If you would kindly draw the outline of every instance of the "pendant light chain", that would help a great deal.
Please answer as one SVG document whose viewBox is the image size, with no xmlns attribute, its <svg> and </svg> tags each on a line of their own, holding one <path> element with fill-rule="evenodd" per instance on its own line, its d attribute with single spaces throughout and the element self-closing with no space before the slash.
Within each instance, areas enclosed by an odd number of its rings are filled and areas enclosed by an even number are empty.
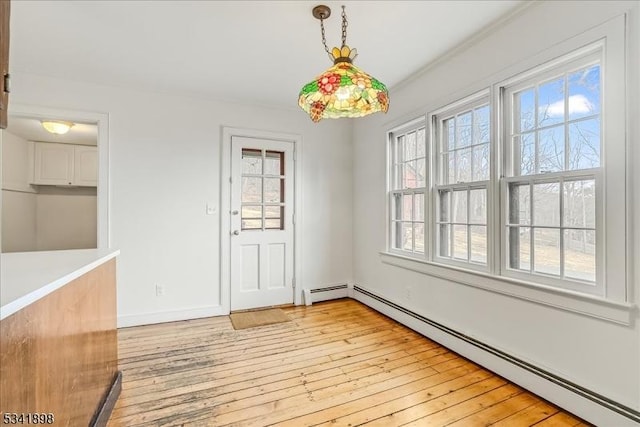
<svg viewBox="0 0 640 427">
<path fill-rule="evenodd" d="M 321 26 L 322 42 L 324 46 L 325 50 L 329 55 L 330 53 L 330 51 L 327 45 L 325 33 L 325 30 L 323 22 L 324 22 L 324 18 L 321 17 L 320 20 Z"/>
<path fill-rule="evenodd" d="M 344 47 L 346 44 L 347 32 L 347 28 L 348 24 L 344 5 L 342 5 L 342 46 L 340 47 Z"/>
</svg>

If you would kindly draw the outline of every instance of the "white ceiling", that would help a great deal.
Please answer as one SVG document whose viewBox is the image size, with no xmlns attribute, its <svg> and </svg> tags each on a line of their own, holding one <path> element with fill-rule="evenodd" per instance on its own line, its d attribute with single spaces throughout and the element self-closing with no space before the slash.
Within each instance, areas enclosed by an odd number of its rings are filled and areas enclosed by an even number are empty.
<svg viewBox="0 0 640 427">
<path fill-rule="evenodd" d="M 11 16 L 11 73 L 27 72 L 124 87 L 274 106 L 295 107 L 300 88 L 331 65 L 321 43 L 319 21 L 311 16 L 312 7 L 323 2 L 331 7 L 332 15 L 325 23 L 329 48 L 340 43 L 340 5 L 345 4 L 349 23 L 347 44 L 358 49 L 359 55 L 355 63 L 391 88 L 523 3 L 516 1 L 312 1 L 13 1 Z"/>
<path fill-rule="evenodd" d="M 97 145 L 97 125 L 93 124 L 79 123 L 74 123 L 69 132 L 63 135 L 58 135 L 50 133 L 43 128 L 39 119 L 24 117 L 12 117 L 6 130 L 29 141 L 64 143 L 84 145 Z"/>
</svg>

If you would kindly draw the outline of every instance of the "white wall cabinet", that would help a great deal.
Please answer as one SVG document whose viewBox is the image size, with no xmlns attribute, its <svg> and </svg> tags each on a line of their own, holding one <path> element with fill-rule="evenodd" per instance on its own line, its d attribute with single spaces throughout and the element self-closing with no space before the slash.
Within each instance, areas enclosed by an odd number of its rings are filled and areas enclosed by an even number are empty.
<svg viewBox="0 0 640 427">
<path fill-rule="evenodd" d="M 36 142 L 34 152 L 34 165 L 33 184 L 42 185 L 76 186 L 97 187 L 97 147 L 66 144 Z"/>
</svg>

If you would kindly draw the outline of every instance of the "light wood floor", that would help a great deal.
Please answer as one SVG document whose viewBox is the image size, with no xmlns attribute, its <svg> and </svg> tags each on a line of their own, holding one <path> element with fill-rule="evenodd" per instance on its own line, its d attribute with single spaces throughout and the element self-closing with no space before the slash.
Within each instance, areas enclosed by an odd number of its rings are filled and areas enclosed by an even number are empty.
<svg viewBox="0 0 640 427">
<path fill-rule="evenodd" d="M 235 331 L 227 316 L 123 329 L 119 330 L 119 356 L 124 378 L 122 392 L 108 426 L 218 426 L 227 425 L 262 426 L 275 424 L 285 426 L 323 425 L 340 426 L 389 426 L 402 425 L 425 426 L 586 426 L 584 422 L 382 315 L 353 300 L 346 299 L 303 307 L 292 307 L 284 309 L 293 321 L 274 325 Z"/>
</svg>

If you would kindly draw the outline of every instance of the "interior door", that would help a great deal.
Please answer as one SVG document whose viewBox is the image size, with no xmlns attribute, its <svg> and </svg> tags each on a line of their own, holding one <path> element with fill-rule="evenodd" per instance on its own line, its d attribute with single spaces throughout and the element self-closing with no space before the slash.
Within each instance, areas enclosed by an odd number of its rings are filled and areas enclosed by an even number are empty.
<svg viewBox="0 0 640 427">
<path fill-rule="evenodd" d="M 294 289 L 294 253 L 293 249 L 294 235 L 294 145 L 290 142 L 233 136 L 231 142 L 231 301 L 231 310 L 246 309 L 293 303 Z"/>
</svg>

